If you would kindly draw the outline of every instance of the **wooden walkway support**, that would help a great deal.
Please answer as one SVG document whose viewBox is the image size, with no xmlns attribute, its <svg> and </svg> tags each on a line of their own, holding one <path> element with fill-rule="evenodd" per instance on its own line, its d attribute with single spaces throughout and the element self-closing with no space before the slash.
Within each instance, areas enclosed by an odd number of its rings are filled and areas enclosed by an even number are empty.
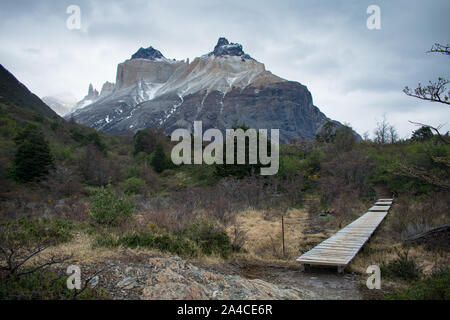
<svg viewBox="0 0 450 320">
<path fill-rule="evenodd" d="M 320 265 L 337 266 L 338 272 L 342 272 L 368 240 L 387 214 L 394 199 L 378 199 L 376 203 L 363 215 L 336 233 L 296 259 L 300 264 L 303 271 L 306 265 Z"/>
</svg>

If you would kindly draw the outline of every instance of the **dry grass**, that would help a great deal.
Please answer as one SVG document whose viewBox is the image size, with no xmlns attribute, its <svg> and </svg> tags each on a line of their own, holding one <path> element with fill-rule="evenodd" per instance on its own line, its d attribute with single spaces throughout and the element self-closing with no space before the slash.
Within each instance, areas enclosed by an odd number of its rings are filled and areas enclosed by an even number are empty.
<svg viewBox="0 0 450 320">
<path fill-rule="evenodd" d="M 51 256 L 52 254 L 56 254 L 59 256 L 73 256 L 68 262 L 75 263 L 90 264 L 92 263 L 107 262 L 117 257 L 123 256 L 125 254 L 135 256 L 142 254 L 148 255 L 149 257 L 154 256 L 163 257 L 171 255 L 156 250 L 141 248 L 132 249 L 119 247 L 120 248 L 93 248 L 92 245 L 94 238 L 82 232 L 78 232 L 74 237 L 72 241 L 54 246 L 47 249 L 40 255 L 39 259 L 44 259 Z"/>
<path fill-rule="evenodd" d="M 328 232 L 323 225 L 316 228 L 311 228 L 311 220 L 307 211 L 303 209 L 291 209 L 287 211 L 284 217 L 285 227 L 285 256 L 283 256 L 282 247 L 282 238 L 281 213 L 273 211 L 269 209 L 267 210 L 255 210 L 251 209 L 240 212 L 236 215 L 236 223 L 246 234 L 246 241 L 243 247 L 246 252 L 244 256 L 248 259 L 262 260 L 267 261 L 293 260 L 298 257 L 301 253 L 308 250 L 328 236 Z M 227 228 L 228 235 L 232 238 L 234 230 L 234 225 Z"/>
</svg>

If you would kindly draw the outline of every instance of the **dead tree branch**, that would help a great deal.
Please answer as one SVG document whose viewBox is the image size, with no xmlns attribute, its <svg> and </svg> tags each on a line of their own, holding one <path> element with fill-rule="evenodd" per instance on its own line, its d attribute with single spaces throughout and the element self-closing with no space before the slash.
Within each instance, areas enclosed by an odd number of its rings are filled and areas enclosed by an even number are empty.
<svg viewBox="0 0 450 320">
<path fill-rule="evenodd" d="M 423 169 L 412 166 L 408 166 L 398 162 L 394 169 L 390 170 L 392 174 L 399 176 L 404 176 L 421 180 L 426 182 L 431 185 L 439 187 L 443 189 L 450 190 L 450 179 L 445 177 L 443 178 L 432 174 L 428 171 Z"/>
<path fill-rule="evenodd" d="M 446 144 L 450 144 L 450 141 L 445 137 L 448 137 L 449 132 L 448 132 L 444 135 L 443 136 L 440 132 L 440 129 L 444 126 L 442 125 L 441 125 L 436 128 L 432 126 L 418 122 L 408 121 L 409 122 L 417 126 L 423 126 L 428 127 L 434 131 L 435 131 L 440 140 Z"/>
<path fill-rule="evenodd" d="M 407 86 L 403 89 L 404 93 L 409 96 L 428 101 L 441 103 L 445 104 L 450 105 L 449 97 L 450 95 L 450 91 L 447 91 L 446 87 L 449 82 L 450 81 L 445 79 L 441 77 L 435 82 L 429 81 L 429 85 L 423 86 L 420 82 L 417 87 L 418 88 L 412 89 Z"/>
<path fill-rule="evenodd" d="M 435 43 L 432 47 L 427 53 L 438 53 L 450 56 L 450 46 L 449 44 L 445 45 L 439 44 L 440 43 Z"/>
</svg>

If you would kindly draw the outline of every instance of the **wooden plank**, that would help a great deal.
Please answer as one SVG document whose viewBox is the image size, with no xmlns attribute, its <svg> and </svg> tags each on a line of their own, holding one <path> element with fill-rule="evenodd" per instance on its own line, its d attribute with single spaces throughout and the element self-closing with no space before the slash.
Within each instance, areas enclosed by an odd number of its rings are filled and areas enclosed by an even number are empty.
<svg viewBox="0 0 450 320">
<path fill-rule="evenodd" d="M 372 212 L 387 212 L 390 208 L 390 206 L 373 206 L 367 211 Z"/>
<path fill-rule="evenodd" d="M 392 205 L 392 201 L 379 201 L 374 204 L 376 205 Z"/>
</svg>

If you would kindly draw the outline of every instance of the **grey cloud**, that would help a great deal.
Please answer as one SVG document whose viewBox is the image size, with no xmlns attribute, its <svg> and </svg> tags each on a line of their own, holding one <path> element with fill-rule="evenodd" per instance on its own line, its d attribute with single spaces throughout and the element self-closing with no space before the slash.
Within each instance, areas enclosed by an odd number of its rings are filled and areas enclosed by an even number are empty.
<svg viewBox="0 0 450 320">
<path fill-rule="evenodd" d="M 152 45 L 160 50 L 166 57 L 179 59 L 192 58 L 211 51 L 219 36 L 227 36 L 230 41 L 242 43 L 245 51 L 266 65 L 267 69 L 284 78 L 306 84 L 311 91 L 315 102 L 327 115 L 343 122 L 349 122 L 360 132 L 371 131 L 375 125 L 374 119 L 386 112 L 405 135 L 411 131 L 406 118 L 415 115 L 434 122 L 450 118 L 449 111 L 406 96 L 400 91 L 406 85 L 413 87 L 418 83 L 450 75 L 449 58 L 424 53 L 436 42 L 448 43 L 450 2 L 446 0 L 422 1 L 349 0 L 345 1 L 306 0 L 264 1 L 231 1 L 207 0 L 182 1 L 138 0 L 124 1 L 114 0 L 106 1 L 94 0 L 28 1 L 0 1 L 0 61 L 34 91 L 41 96 L 70 90 L 81 99 L 91 81 L 98 88 L 105 80 L 114 81 L 117 63 L 129 58 L 139 47 Z M 67 5 L 78 4 L 82 11 L 82 31 L 69 31 L 65 26 Z M 366 27 L 366 7 L 377 3 L 381 8 L 382 30 L 370 32 Z"/>
</svg>

